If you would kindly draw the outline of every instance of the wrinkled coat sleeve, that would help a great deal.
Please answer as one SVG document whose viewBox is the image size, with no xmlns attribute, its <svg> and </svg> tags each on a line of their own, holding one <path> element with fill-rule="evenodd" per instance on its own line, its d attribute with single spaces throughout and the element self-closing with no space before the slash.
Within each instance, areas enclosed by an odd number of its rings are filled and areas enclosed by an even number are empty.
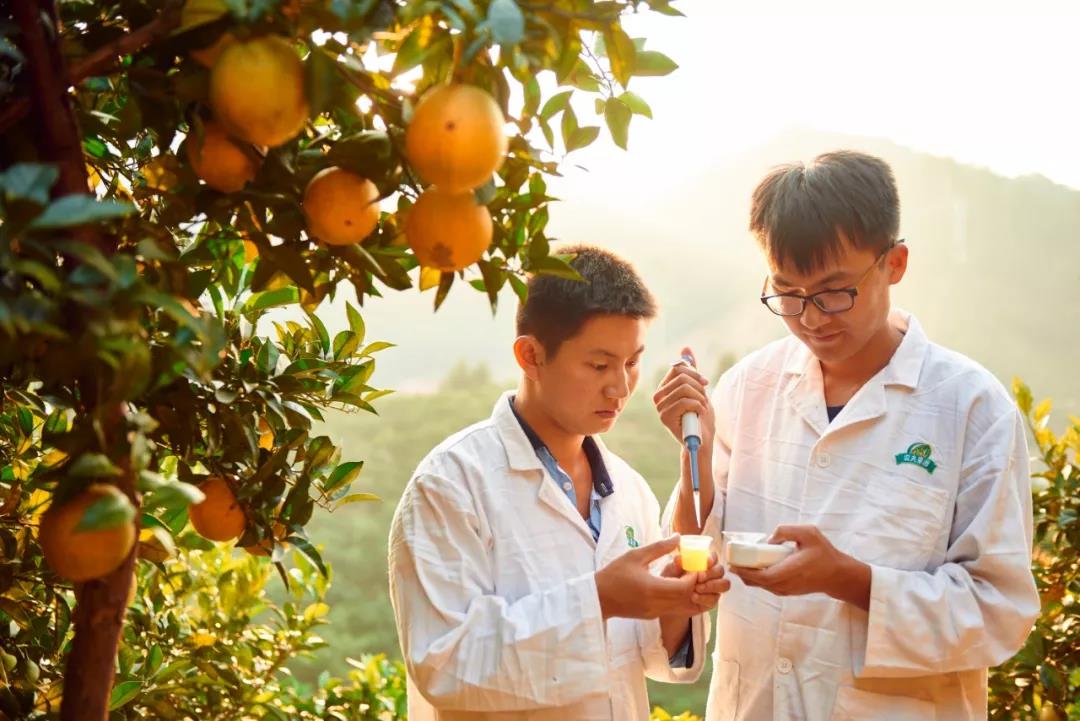
<svg viewBox="0 0 1080 721">
<path fill-rule="evenodd" d="M 867 619 L 864 654 L 856 652 L 856 674 L 862 678 L 919 676 L 990 667 L 1009 659 L 1022 645 L 1039 610 L 1039 599 L 1031 572 L 1032 514 L 1029 467 L 1023 419 L 1015 410 L 998 418 L 979 434 L 964 453 L 955 512 L 945 563 L 930 572 L 906 571 L 872 565 L 871 603 Z"/>
<path fill-rule="evenodd" d="M 491 547 L 484 535 L 486 527 L 464 485 L 437 476 L 420 474 L 409 483 L 394 517 L 389 542 L 389 568 L 391 597 L 406 666 L 418 690 L 437 709 L 483 712 L 512 711 L 569 704 L 608 688 L 604 624 L 592 572 L 511 601 L 494 594 Z"/>
</svg>

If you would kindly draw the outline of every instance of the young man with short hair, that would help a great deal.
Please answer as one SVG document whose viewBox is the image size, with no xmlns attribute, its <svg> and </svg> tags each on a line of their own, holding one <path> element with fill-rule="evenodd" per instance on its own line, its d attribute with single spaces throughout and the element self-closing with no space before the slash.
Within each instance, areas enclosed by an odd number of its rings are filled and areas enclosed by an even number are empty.
<svg viewBox="0 0 1080 721">
<path fill-rule="evenodd" d="M 706 615 L 729 585 L 713 555 L 708 571 L 684 574 L 675 560 L 656 575 L 650 567 L 678 548 L 678 538 L 661 538 L 658 501 L 642 478 L 598 440 L 597 435 L 611 429 L 638 382 L 646 325 L 655 314 L 655 302 L 631 266 L 604 250 L 582 246 L 562 249 L 585 282 L 538 275 L 529 279 L 527 300 L 519 307 L 514 355 L 523 373 L 517 391 L 500 397 L 490 418 L 449 437 L 421 462 L 401 499 L 390 531 L 390 591 L 409 680 L 409 720 L 646 721 L 650 713 L 644 677 L 689 683 L 700 675 L 707 637 Z"/>
<path fill-rule="evenodd" d="M 702 450 L 711 449 L 712 482 L 703 482 L 706 533 L 760 532 L 797 547 L 793 554 L 768 569 L 731 569 L 738 578 L 718 606 L 717 647 L 706 721 L 809 720 L 968 721 L 987 718 L 987 668 L 1005 661 L 1022 646 L 1040 606 L 1030 567 L 1032 515 L 1024 421 L 1002 384 L 974 361 L 930 341 L 913 315 L 890 309 L 890 289 L 906 275 L 909 249 L 898 236 L 899 202 L 891 169 L 880 159 L 848 151 L 824 154 L 808 166 L 793 164 L 773 170 L 754 191 L 750 226 L 769 262 L 761 303 L 787 325 L 791 335 L 750 355 L 722 376 L 708 402 L 703 377 L 688 366 L 673 367 L 653 398 L 663 423 L 678 436 L 678 416 L 691 409 L 702 414 Z M 698 531 L 685 477 L 669 503 L 672 526 L 681 533 Z"/>
</svg>

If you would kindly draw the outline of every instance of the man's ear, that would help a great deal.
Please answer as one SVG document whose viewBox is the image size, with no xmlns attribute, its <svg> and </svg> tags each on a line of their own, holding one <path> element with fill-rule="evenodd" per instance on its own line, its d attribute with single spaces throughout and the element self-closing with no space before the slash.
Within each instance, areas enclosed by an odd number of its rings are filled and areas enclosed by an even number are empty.
<svg viewBox="0 0 1080 721">
<path fill-rule="evenodd" d="M 538 381 L 539 367 L 545 363 L 545 352 L 543 346 L 534 336 L 524 335 L 516 338 L 513 347 L 515 358 L 523 373 L 531 380 Z"/>
<path fill-rule="evenodd" d="M 905 244 L 899 244 L 890 252 L 887 258 L 887 266 L 889 270 L 889 283 L 892 285 L 899 283 L 904 276 L 907 268 L 909 253 L 909 247 Z"/>
</svg>

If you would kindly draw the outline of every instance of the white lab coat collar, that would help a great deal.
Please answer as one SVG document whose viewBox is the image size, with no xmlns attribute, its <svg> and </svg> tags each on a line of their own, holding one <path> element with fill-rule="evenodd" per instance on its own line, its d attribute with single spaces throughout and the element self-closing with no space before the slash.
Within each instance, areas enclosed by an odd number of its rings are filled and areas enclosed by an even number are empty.
<svg viewBox="0 0 1080 721">
<path fill-rule="evenodd" d="M 914 390 L 917 386 L 929 345 L 929 341 L 916 318 L 906 311 L 896 310 L 890 315 L 890 322 L 906 329 L 903 339 L 886 367 L 859 390 L 835 422 L 829 424 L 824 405 L 823 379 L 819 362 L 806 345 L 800 342 L 793 343 L 784 367 L 784 373 L 788 378 L 785 395 L 805 421 L 822 436 L 859 422 L 879 417 L 886 412 L 885 387 L 898 386 Z"/>
<path fill-rule="evenodd" d="M 507 391 L 499 398 L 494 407 L 491 418 L 507 454 L 509 469 L 519 472 L 535 471 L 540 482 L 537 491 L 537 499 L 562 515 L 581 533 L 589 543 L 595 545 L 599 554 L 603 555 L 617 539 L 616 531 L 622 522 L 617 503 L 608 501 L 616 494 L 611 494 L 601 501 L 603 517 L 599 539 L 594 539 L 587 525 L 567 496 L 557 486 L 553 479 L 544 483 L 550 477 L 517 419 L 511 406 L 512 391 Z M 618 477 L 621 466 L 616 466 L 615 461 L 602 441 L 593 436 L 608 471 L 613 488 L 618 489 Z"/>
<path fill-rule="evenodd" d="M 543 465 L 516 417 L 510 405 L 514 392 L 508 390 L 496 402 L 492 413 L 491 420 L 497 431 L 507 454 L 510 469 L 515 471 L 544 470 Z"/>
</svg>

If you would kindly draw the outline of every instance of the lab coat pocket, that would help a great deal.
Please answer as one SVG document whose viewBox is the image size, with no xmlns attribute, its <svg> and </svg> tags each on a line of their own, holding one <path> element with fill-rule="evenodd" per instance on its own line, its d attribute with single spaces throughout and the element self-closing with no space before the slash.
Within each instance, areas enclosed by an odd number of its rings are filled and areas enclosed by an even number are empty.
<svg viewBox="0 0 1080 721">
<path fill-rule="evenodd" d="M 739 697 L 739 663 L 732 660 L 723 660 L 714 655 L 714 668 L 707 703 L 708 710 L 707 717 L 708 721 L 733 721 L 737 718 Z"/>
<path fill-rule="evenodd" d="M 877 563 L 904 570 L 920 570 L 924 568 L 938 539 L 942 536 L 949 497 L 948 491 L 928 485 L 914 482 L 899 475 L 891 474 L 872 478 L 868 484 L 864 508 L 860 511 L 861 521 L 858 535 L 863 540 L 858 544 L 860 560 L 870 563 Z"/>
<path fill-rule="evenodd" d="M 831 717 L 831 721 L 862 721 L 875 718 L 887 718 L 891 721 L 936 721 L 936 706 L 929 702 L 909 697 L 872 693 L 852 687 L 841 687 L 838 692 Z"/>
</svg>

